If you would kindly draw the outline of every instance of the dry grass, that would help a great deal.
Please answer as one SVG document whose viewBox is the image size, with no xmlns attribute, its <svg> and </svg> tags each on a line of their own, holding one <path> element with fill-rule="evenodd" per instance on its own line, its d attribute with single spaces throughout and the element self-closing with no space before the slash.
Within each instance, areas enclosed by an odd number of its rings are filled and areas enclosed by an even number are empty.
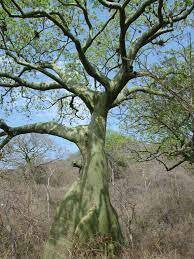
<svg viewBox="0 0 194 259">
<path fill-rule="evenodd" d="M 181 167 L 169 173 L 167 173 L 157 162 L 149 162 L 149 163 L 129 165 L 122 174 L 122 178 L 115 180 L 114 185 L 110 183 L 110 189 L 112 201 L 118 212 L 120 220 L 126 240 L 126 244 L 121 250 L 120 258 L 145 259 L 168 259 L 172 258 L 181 259 L 186 258 L 190 259 L 194 258 L 194 178 L 191 174 Z M 25 180 L 21 172 L 1 172 L 0 191 L 0 258 L 10 258 L 14 255 L 20 258 L 41 258 L 43 246 L 48 235 L 50 225 L 52 221 L 54 212 L 57 205 L 63 197 L 70 184 L 78 177 L 78 172 L 71 167 L 71 161 L 60 161 L 46 168 L 46 179 L 44 184 L 37 184 L 31 179 Z M 107 258 L 100 251 L 94 248 L 96 243 L 105 242 L 102 240 L 97 239 L 92 241 L 83 249 L 76 248 L 70 257 L 73 258 Z M 48 191 L 46 187 L 49 174 L 51 175 L 49 189 L 50 198 L 48 212 Z"/>
<path fill-rule="evenodd" d="M 113 202 L 119 213 L 119 217 L 121 221 L 126 238 L 128 241 L 128 246 L 132 253 L 131 258 L 194 258 L 194 180 L 192 176 L 182 168 L 178 168 L 170 173 L 166 172 L 155 162 L 152 162 L 144 164 L 138 165 L 133 165 L 130 170 L 126 169 L 126 177 L 117 181 L 112 188 L 112 194 Z"/>
</svg>

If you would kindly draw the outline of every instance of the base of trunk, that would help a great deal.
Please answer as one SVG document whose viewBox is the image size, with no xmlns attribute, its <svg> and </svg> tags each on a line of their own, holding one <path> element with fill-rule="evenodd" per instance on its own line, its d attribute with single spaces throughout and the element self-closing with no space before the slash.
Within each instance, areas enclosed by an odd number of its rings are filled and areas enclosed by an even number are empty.
<svg viewBox="0 0 194 259">
<path fill-rule="evenodd" d="M 97 249 L 99 249 L 105 253 L 114 254 L 123 242 L 123 237 L 120 228 L 117 215 L 110 202 L 108 188 L 101 189 L 99 193 L 94 194 L 93 188 L 84 184 L 84 189 L 83 186 L 83 181 L 75 182 L 66 195 L 64 200 L 59 207 L 51 229 L 49 239 L 45 248 L 44 258 L 64 258 L 69 256 L 77 249 L 82 249 L 87 243 L 87 250 L 89 243 Z"/>
</svg>

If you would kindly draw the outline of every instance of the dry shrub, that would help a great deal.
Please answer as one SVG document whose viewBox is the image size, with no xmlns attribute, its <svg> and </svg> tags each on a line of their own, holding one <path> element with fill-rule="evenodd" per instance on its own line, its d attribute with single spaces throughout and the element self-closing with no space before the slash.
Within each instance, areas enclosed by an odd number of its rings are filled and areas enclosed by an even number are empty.
<svg viewBox="0 0 194 259">
<path fill-rule="evenodd" d="M 119 258 L 146 259 L 181 259 L 185 258 L 194 259 L 194 178 L 184 169 L 180 167 L 168 174 L 157 162 L 148 162 L 150 163 L 137 164 L 133 163 L 122 172 L 123 177 L 116 180 L 110 184 L 110 189 L 113 205 L 116 207 L 126 241 L 125 245 L 121 247 Z M 15 255 L 21 258 L 41 258 L 44 245 L 49 233 L 49 228 L 52 222 L 55 209 L 63 197 L 70 185 L 79 175 L 77 170 L 70 167 L 73 158 L 65 162 L 63 161 L 58 161 L 49 165 L 45 168 L 44 181 L 38 184 L 32 179 L 27 179 L 22 176 L 22 172 L 10 171 L 0 173 L 1 178 L 0 185 L 0 258 L 10 258 Z M 102 250 L 102 245 L 106 248 L 106 242 L 105 237 L 96 237 L 84 246 L 76 245 L 72 253 L 69 253 L 69 258 L 113 258 L 108 248 L 106 256 Z M 48 186 L 48 176 L 50 181 Z"/>
<path fill-rule="evenodd" d="M 96 235 L 94 238 L 90 239 L 87 243 L 83 243 L 81 244 L 75 241 L 73 249 L 70 255 L 70 258 L 95 258 L 111 258 L 117 255 L 121 256 L 120 255 L 122 248 L 121 244 L 117 243 L 118 242 L 113 242 L 111 236 L 108 236 Z"/>
<path fill-rule="evenodd" d="M 149 258 L 169 258 L 194 258 L 194 181 L 193 177 L 186 172 L 182 167 L 170 173 L 165 172 L 156 161 L 139 165 L 133 165 L 130 170 L 126 170 L 126 177 L 116 182 L 112 189 L 112 194 L 113 202 L 118 212 L 128 245 L 132 258 L 144 258 L 146 253 Z"/>
</svg>

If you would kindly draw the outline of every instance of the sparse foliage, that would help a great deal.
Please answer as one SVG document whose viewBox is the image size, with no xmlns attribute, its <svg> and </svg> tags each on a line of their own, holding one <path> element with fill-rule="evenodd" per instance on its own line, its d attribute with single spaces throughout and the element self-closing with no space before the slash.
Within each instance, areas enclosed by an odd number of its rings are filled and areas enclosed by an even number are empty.
<svg viewBox="0 0 194 259">
<path fill-rule="evenodd" d="M 192 145 L 192 140 L 193 134 L 192 129 L 193 111 L 192 104 L 193 96 L 192 98 L 193 88 L 191 62 L 190 49 L 184 49 L 185 52 L 181 51 L 179 54 L 175 52 L 173 56 L 167 57 L 162 66 L 153 68 L 153 74 L 157 74 L 158 80 L 151 80 L 146 83 L 149 85 L 153 85 L 165 93 L 166 93 L 166 97 L 164 97 L 149 95 L 143 97 L 139 97 L 131 101 L 128 114 L 124 120 L 124 126 L 125 130 L 131 131 L 146 144 L 136 151 L 136 155 L 138 155 L 138 160 L 143 161 L 155 159 L 159 161 L 165 166 L 167 170 L 172 170 L 177 166 L 184 162 L 194 163 L 194 151 Z M 171 165 L 168 165 L 168 160 L 172 160 Z M 166 78 L 163 80 L 159 79 L 161 78 Z M 182 61 L 179 60 L 181 56 Z"/>
</svg>

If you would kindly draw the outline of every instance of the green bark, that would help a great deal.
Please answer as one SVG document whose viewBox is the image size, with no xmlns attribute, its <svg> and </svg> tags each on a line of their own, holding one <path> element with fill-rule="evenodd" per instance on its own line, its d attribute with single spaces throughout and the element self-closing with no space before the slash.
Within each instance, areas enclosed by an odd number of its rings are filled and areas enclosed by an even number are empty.
<svg viewBox="0 0 194 259">
<path fill-rule="evenodd" d="M 109 245 L 104 243 L 104 247 L 99 248 L 107 250 L 107 245 L 111 250 L 123 242 L 123 238 L 118 220 L 117 214 L 111 204 L 108 189 L 108 166 L 104 148 L 106 125 L 106 117 L 98 114 L 93 114 L 92 121 L 90 125 L 87 137 L 84 145 L 83 142 L 81 150 L 83 158 L 83 165 L 80 180 L 74 184 L 66 195 L 64 200 L 59 207 L 53 224 L 50 232 L 50 236 L 45 249 L 45 258 L 63 258 L 68 257 L 68 251 L 72 251 L 75 244 L 81 246 L 98 236 L 107 237 Z"/>
</svg>

